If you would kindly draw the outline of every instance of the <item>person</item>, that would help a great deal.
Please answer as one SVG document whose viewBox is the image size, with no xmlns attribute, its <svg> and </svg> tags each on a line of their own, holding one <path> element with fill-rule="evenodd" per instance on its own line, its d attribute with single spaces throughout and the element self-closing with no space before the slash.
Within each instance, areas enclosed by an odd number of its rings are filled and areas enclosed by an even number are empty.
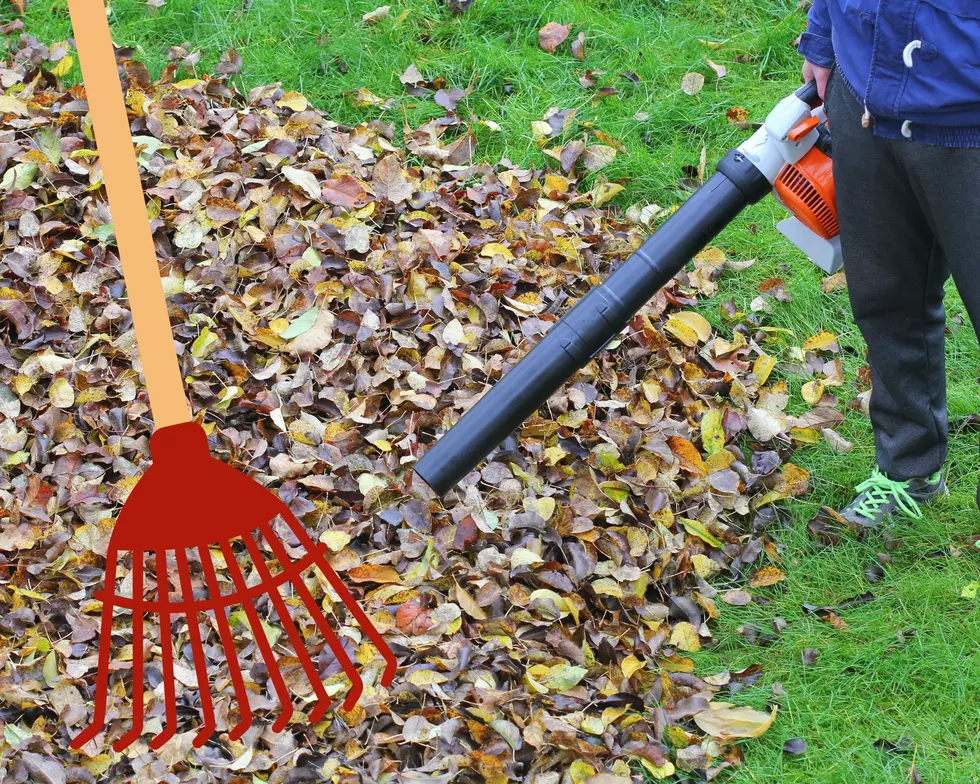
<svg viewBox="0 0 980 784">
<path fill-rule="evenodd" d="M 919 519 L 922 505 L 946 493 L 943 468 L 948 446 L 944 337 L 945 326 L 944 285 L 951 274 L 975 328 L 980 325 L 980 231 L 976 228 L 980 209 L 980 1 L 965 0 L 814 0 L 799 44 L 805 81 L 816 80 L 825 105 L 832 135 L 834 172 L 841 237 L 851 309 L 867 345 L 872 384 L 870 411 L 876 447 L 876 466 L 841 513 L 851 524 L 872 527 L 896 513 Z"/>
</svg>

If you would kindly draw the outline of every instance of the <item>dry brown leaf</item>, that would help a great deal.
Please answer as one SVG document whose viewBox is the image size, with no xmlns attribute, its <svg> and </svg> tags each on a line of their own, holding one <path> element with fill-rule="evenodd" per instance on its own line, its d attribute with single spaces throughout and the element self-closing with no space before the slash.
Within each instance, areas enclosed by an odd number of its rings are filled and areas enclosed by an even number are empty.
<svg viewBox="0 0 980 784">
<path fill-rule="evenodd" d="M 551 21 L 544 25 L 539 31 L 538 36 L 539 46 L 545 51 L 549 53 L 554 53 L 557 49 L 567 38 L 570 33 L 571 25 L 563 25 L 559 23 Z"/>
</svg>

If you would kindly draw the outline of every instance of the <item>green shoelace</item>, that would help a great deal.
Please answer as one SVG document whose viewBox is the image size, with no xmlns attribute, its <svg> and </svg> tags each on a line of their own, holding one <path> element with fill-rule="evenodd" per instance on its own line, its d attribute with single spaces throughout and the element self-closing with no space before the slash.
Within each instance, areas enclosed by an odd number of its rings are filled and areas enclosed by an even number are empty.
<svg viewBox="0 0 980 784">
<path fill-rule="evenodd" d="M 894 500 L 897 508 L 913 519 L 921 519 L 923 515 L 919 505 L 908 492 L 908 482 L 891 479 L 875 467 L 870 478 L 859 485 L 854 489 L 858 495 L 865 494 L 865 498 L 855 508 L 856 513 L 868 519 L 874 519 L 880 508 Z"/>
</svg>

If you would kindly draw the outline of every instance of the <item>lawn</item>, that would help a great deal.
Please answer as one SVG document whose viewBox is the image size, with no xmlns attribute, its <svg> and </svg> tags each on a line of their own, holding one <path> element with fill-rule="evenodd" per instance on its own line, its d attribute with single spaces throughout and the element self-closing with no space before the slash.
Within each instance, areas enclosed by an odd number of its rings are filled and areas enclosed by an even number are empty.
<svg viewBox="0 0 980 784">
<path fill-rule="evenodd" d="M 684 197 L 674 186 L 684 166 L 696 166 L 703 147 L 710 163 L 745 135 L 725 119 L 728 108 L 744 106 L 753 122 L 763 119 L 768 107 L 799 84 L 799 60 L 792 45 L 805 21 L 796 0 L 615 0 L 575 1 L 477 0 L 458 18 L 436 0 L 394 0 L 388 17 L 369 27 L 360 20 L 375 4 L 361 0 L 253 0 L 172 0 L 152 14 L 144 4 L 118 0 L 110 17 L 115 41 L 132 47 L 157 76 L 171 46 L 189 42 L 206 53 L 198 68 L 206 72 L 224 49 L 235 46 L 243 57 L 245 85 L 277 82 L 302 92 L 341 123 L 378 117 L 399 127 L 443 114 L 431 100 L 408 97 L 398 77 L 413 62 L 426 78 L 444 77 L 448 87 L 471 88 L 463 102 L 468 113 L 488 124 L 477 126 L 477 158 L 542 162 L 530 125 L 553 107 L 578 110 L 574 122 L 621 140 L 626 150 L 602 174 L 627 186 L 616 203 L 675 205 Z M 978 470 L 977 433 L 957 433 L 948 464 L 951 495 L 928 510 L 920 523 L 895 522 L 890 531 L 822 550 L 807 536 L 806 523 L 821 505 L 842 505 L 873 464 L 871 428 L 860 412 L 848 408 L 842 433 L 856 448 L 842 457 L 821 444 L 801 451 L 795 459 L 813 474 L 812 490 L 776 532 L 789 578 L 778 586 L 756 592 L 770 601 L 725 610 L 715 629 L 719 645 L 698 655 L 703 672 L 762 664 L 763 678 L 739 697 L 762 706 L 777 682 L 786 690 L 777 724 L 763 739 L 745 743 L 747 764 L 731 781 L 836 784 L 863 780 L 883 784 L 914 781 L 913 766 L 927 784 L 980 782 L 980 710 L 974 693 L 980 678 L 980 600 L 960 597 L 963 587 L 980 577 L 980 554 L 969 542 L 980 530 L 975 494 Z M 702 305 L 704 315 L 717 324 L 720 301 L 733 298 L 743 311 L 757 295 L 760 280 L 783 277 L 793 301 L 775 304 L 770 323 L 793 331 L 796 345 L 821 329 L 838 334 L 849 381 L 840 394 L 842 406 L 858 392 L 853 380 L 864 362 L 862 341 L 848 314 L 846 292 L 822 293 L 820 273 L 774 231 L 781 208 L 769 199 L 749 211 L 718 240 L 737 255 L 760 260 L 744 273 L 724 279 L 719 297 Z M 948 357 L 951 418 L 975 413 L 980 365 L 973 330 L 956 295 L 949 297 Z M 33 0 L 26 14 L 27 30 L 41 40 L 55 41 L 71 34 L 64 0 Z M 537 46 L 537 30 L 551 20 L 575 24 L 571 35 L 586 34 L 584 63 L 573 58 L 566 43 L 553 55 Z M 849 628 L 837 629 L 802 609 L 802 604 L 831 605 L 870 591 L 875 598 L 841 613 Z M 605 72 L 593 78 L 618 92 L 598 100 L 578 83 L 585 68 Z M 692 69 L 706 76 L 705 88 L 694 97 L 681 91 L 681 80 Z M 794 736 L 806 739 L 809 748 L 803 756 L 787 757 L 781 746 Z M 358 106 L 353 94 L 363 87 L 392 106 Z M 881 552 L 888 555 L 880 581 L 870 584 L 865 571 L 878 565 Z M 706 56 L 728 70 L 720 80 L 705 61 Z M 804 648 L 819 652 L 815 662 L 803 665 Z M 781 634 L 772 633 L 775 617 L 788 622 Z M 759 628 L 758 640 L 744 633 L 750 623 Z M 796 399 L 801 380 L 787 378 Z"/>
</svg>

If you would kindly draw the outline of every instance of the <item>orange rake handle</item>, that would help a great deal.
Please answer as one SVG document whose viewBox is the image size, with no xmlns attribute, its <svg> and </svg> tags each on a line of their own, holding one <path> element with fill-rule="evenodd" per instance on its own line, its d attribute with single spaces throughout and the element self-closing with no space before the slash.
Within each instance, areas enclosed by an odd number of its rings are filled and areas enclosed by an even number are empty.
<svg viewBox="0 0 980 784">
<path fill-rule="evenodd" d="M 191 421 L 155 252 L 128 119 L 103 0 L 68 0 L 68 4 L 88 101 L 97 137 L 96 141 L 132 314 L 146 384 L 157 429 Z"/>
</svg>

